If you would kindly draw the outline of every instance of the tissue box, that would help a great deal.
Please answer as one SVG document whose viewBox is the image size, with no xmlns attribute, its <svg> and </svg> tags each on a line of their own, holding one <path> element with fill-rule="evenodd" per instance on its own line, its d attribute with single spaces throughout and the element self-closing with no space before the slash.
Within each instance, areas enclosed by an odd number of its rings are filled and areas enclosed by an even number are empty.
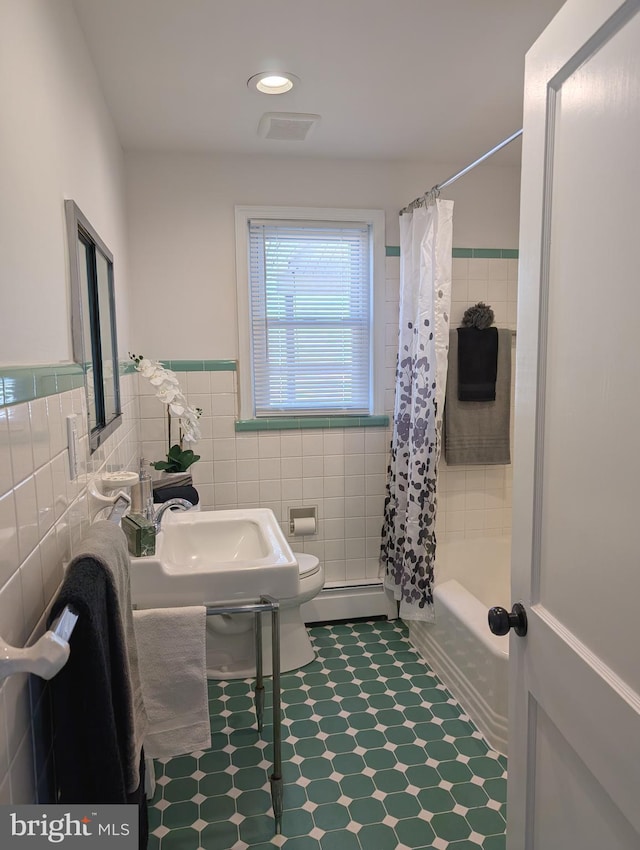
<svg viewBox="0 0 640 850">
<path fill-rule="evenodd" d="M 155 554 L 156 537 L 155 530 L 153 523 L 140 514 L 131 514 L 124 517 L 121 522 L 121 526 L 126 536 L 129 552 L 133 555 L 138 557 L 151 555 Z"/>
</svg>

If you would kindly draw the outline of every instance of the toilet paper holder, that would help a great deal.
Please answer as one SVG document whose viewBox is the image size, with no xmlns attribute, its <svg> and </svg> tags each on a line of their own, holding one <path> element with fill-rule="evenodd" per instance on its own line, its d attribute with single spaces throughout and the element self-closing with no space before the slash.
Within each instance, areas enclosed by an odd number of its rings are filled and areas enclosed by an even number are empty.
<svg viewBox="0 0 640 850">
<path fill-rule="evenodd" d="M 302 523 L 306 527 L 305 534 L 317 534 L 317 515 L 318 511 L 317 506 L 311 506 L 309 507 L 289 508 L 289 525 L 290 535 L 301 534 L 296 529 L 297 521 L 302 521 L 313 520 L 313 530 L 309 530 L 309 522 Z"/>
</svg>

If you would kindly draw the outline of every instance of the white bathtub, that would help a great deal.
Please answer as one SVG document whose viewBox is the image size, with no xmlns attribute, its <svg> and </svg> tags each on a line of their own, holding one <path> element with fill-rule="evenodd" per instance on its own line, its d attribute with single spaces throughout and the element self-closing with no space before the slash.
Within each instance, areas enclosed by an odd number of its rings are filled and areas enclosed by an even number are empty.
<svg viewBox="0 0 640 850">
<path fill-rule="evenodd" d="M 489 630 L 487 622 L 488 607 L 500 605 L 510 610 L 510 537 L 468 539 L 438 544 L 434 598 L 436 622 L 432 624 L 411 622 L 409 628 L 411 641 L 454 696 L 493 748 L 505 755 L 507 750 L 508 702 L 507 688 L 508 660 L 508 638 L 495 636 Z"/>
</svg>

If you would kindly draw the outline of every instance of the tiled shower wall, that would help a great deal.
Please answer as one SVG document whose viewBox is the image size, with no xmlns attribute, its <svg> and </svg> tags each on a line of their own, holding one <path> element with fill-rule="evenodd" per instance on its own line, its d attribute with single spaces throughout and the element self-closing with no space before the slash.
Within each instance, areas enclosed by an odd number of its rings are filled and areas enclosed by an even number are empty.
<svg viewBox="0 0 640 850">
<path fill-rule="evenodd" d="M 484 536 L 511 535 L 512 466 L 495 465 L 479 466 L 448 466 L 442 454 L 439 468 L 438 491 L 438 509 L 436 525 L 438 540 L 448 540 Z M 518 258 L 472 257 L 454 257 L 452 269 L 452 287 L 451 328 L 458 327 L 467 308 L 480 300 L 491 306 L 495 313 L 494 325 L 516 330 Z M 515 364 L 515 336 L 512 351 L 511 436 L 513 431 Z"/>
<path fill-rule="evenodd" d="M 204 410 L 201 422 L 203 437 L 195 448 L 202 458 L 192 469 L 203 507 L 228 508 L 262 506 L 272 508 L 294 549 L 314 554 L 324 561 L 328 585 L 367 583 L 377 578 L 390 428 L 379 427 L 237 432 L 234 425 L 237 414 L 237 373 L 233 371 L 210 371 L 216 364 L 201 363 L 200 370 L 178 374 L 190 403 Z M 511 533 L 511 467 L 498 466 L 449 467 L 441 459 L 437 529 L 440 540 Z M 473 255 L 453 259 L 452 327 L 458 326 L 465 309 L 481 299 L 493 307 L 496 326 L 516 328 L 517 259 L 498 256 L 472 256 L 476 253 L 508 253 L 457 249 L 457 253 Z M 393 414 L 400 262 L 398 256 L 386 256 L 385 413 Z M 139 377 L 143 454 L 150 460 L 160 459 L 167 452 L 165 410 L 146 380 Z M 315 505 L 318 510 L 318 534 L 295 539 L 289 535 L 288 508 Z M 229 368 L 224 362 L 218 368 Z"/>
<path fill-rule="evenodd" d="M 127 375 L 121 380 L 123 423 L 97 452 L 89 457 L 85 393 L 79 388 L 42 395 L 30 401 L 10 403 L 0 407 L 0 612 L 1 636 L 10 644 L 20 646 L 33 643 L 44 631 L 49 607 L 63 576 L 63 564 L 69 561 L 89 523 L 89 512 L 86 483 L 88 477 L 106 469 L 131 468 L 138 454 L 138 404 L 135 392 L 135 376 Z M 37 677 L 19 673 L 0 681 L 0 804 L 23 804 L 50 800 L 52 772 L 50 721 L 45 681 Z M 72 413 L 79 414 L 81 478 L 70 481 L 65 418 Z M 11 378 L 0 378 L 4 388 L 3 400 L 17 398 L 10 389 Z"/>
</svg>

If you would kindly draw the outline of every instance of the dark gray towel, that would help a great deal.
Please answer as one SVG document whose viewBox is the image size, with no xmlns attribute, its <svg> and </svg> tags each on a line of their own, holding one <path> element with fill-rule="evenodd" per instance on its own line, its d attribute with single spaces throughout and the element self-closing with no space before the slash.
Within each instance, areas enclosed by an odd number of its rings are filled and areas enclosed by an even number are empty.
<svg viewBox="0 0 640 850">
<path fill-rule="evenodd" d="M 498 357 L 498 329 L 494 327 L 483 329 L 472 327 L 457 328 L 458 344 L 458 400 L 463 401 L 494 401 L 496 396 L 497 361 Z"/>
<path fill-rule="evenodd" d="M 142 695 L 137 648 L 133 621 L 130 591 L 130 562 L 126 539 L 122 530 L 118 525 L 108 521 L 98 521 L 91 525 L 79 546 L 79 551 L 71 563 L 69 569 L 79 562 L 92 561 L 104 571 L 115 595 L 124 642 L 124 671 L 128 677 L 130 697 L 128 701 L 132 715 L 129 724 L 128 755 L 125 762 L 127 772 L 126 779 L 127 792 L 132 792 L 138 787 L 140 753 L 148 723 Z"/>
<path fill-rule="evenodd" d="M 77 555 L 69 566 L 59 593 L 53 604 L 49 619 L 49 626 L 68 603 L 80 615 L 70 639 L 70 655 L 66 664 L 50 683 L 53 712 L 53 744 L 56 780 L 56 803 L 127 803 L 139 805 L 139 849 L 147 847 L 148 826 L 146 797 L 144 787 L 144 755 L 138 740 L 136 722 L 147 723 L 143 705 L 137 706 L 142 716 L 134 711 L 135 698 L 132 692 L 131 657 L 121 605 L 123 596 L 128 600 L 128 565 L 124 568 L 121 542 L 125 538 L 120 528 L 110 523 L 96 523 L 82 543 L 95 553 Z M 137 673 L 137 651 L 133 651 L 134 665 Z"/>
<path fill-rule="evenodd" d="M 172 486 L 154 487 L 153 492 L 154 503 L 162 503 L 174 498 L 181 498 L 187 500 L 194 506 L 199 503 L 199 495 L 197 491 L 193 486 L 187 485 L 180 485 Z"/>
<path fill-rule="evenodd" d="M 54 747 L 58 801 L 65 803 L 124 803 L 127 799 L 129 741 L 133 735 L 130 686 L 127 670 L 126 651 L 117 598 L 113 584 L 105 570 L 91 558 L 76 559 L 69 567 L 64 582 L 52 608 L 50 620 L 54 619 L 68 603 L 80 615 L 70 639 L 70 656 L 64 667 L 51 681 L 54 724 Z"/>
<path fill-rule="evenodd" d="M 498 359 L 496 383 L 496 396 L 494 401 L 459 401 L 458 396 L 458 335 L 456 330 L 450 331 L 450 342 L 444 418 L 445 434 L 445 458 L 448 465 L 510 464 L 510 405 L 511 383 L 511 330 L 498 328 Z"/>
</svg>

